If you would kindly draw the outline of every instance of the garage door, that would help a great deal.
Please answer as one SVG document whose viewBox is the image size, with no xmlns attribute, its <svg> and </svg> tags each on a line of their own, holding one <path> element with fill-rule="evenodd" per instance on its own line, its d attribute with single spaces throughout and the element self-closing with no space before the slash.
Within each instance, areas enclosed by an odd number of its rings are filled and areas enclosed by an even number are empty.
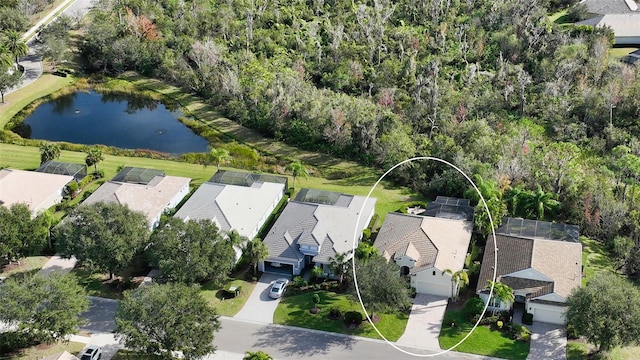
<svg viewBox="0 0 640 360">
<path fill-rule="evenodd" d="M 451 286 L 450 285 L 446 285 L 435 283 L 426 282 L 418 281 L 416 284 L 416 292 L 419 293 L 429 294 L 442 296 L 449 297 L 450 290 Z"/>
<path fill-rule="evenodd" d="M 533 308 L 533 320 L 538 322 L 542 322 L 556 324 L 565 324 L 565 319 L 563 315 L 562 310 L 558 309 L 558 310 L 546 308 Z"/>
<path fill-rule="evenodd" d="M 273 266 L 273 263 L 265 262 L 265 272 L 270 273 L 284 275 L 292 276 L 293 272 L 293 265 L 289 264 L 279 263 L 275 263 L 276 266 Z"/>
</svg>

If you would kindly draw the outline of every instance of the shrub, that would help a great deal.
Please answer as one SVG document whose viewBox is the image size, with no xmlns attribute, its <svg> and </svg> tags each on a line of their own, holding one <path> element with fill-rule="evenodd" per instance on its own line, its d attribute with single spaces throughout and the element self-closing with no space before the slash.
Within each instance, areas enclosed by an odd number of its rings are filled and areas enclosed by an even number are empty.
<svg viewBox="0 0 640 360">
<path fill-rule="evenodd" d="M 342 310 L 340 307 L 336 306 L 333 306 L 329 308 L 328 313 L 329 317 L 336 319 L 340 318 L 342 315 Z"/>
<path fill-rule="evenodd" d="M 478 315 L 482 313 L 485 305 L 482 299 L 478 297 L 474 297 L 467 301 L 463 309 L 463 316 L 468 319 L 471 319 Z"/>
<path fill-rule="evenodd" d="M 79 188 L 79 186 L 77 182 L 75 181 L 70 181 L 66 186 L 66 192 L 69 196 L 74 197 Z"/>
<path fill-rule="evenodd" d="M 344 315 L 344 319 L 345 323 L 350 324 L 359 325 L 363 320 L 363 316 L 360 312 L 356 311 L 346 311 Z"/>
<path fill-rule="evenodd" d="M 295 276 L 292 281 L 292 285 L 295 287 L 300 288 L 306 286 L 307 286 L 307 281 L 305 280 L 300 276 Z"/>
<path fill-rule="evenodd" d="M 479 325 L 491 325 L 496 323 L 500 320 L 498 316 L 487 316 L 489 317 L 485 317 L 480 320 Z M 480 318 L 480 314 L 476 314 L 471 318 L 470 319 L 471 322 L 475 324 Z"/>
<path fill-rule="evenodd" d="M 409 290 L 409 297 L 411 298 L 415 298 L 417 296 L 417 292 L 415 287 L 410 287 Z"/>
<path fill-rule="evenodd" d="M 522 323 L 528 325 L 532 325 L 533 321 L 533 314 L 531 314 L 525 311 L 522 316 Z"/>
<path fill-rule="evenodd" d="M 369 228 L 365 228 L 363 231 L 363 235 L 362 240 L 364 241 L 368 241 L 370 239 L 371 235 L 371 230 Z"/>
</svg>

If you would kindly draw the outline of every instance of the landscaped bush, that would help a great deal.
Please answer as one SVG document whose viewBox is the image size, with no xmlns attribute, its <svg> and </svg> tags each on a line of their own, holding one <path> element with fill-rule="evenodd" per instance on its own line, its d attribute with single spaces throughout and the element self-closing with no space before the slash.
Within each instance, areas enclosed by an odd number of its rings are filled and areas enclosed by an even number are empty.
<svg viewBox="0 0 640 360">
<path fill-rule="evenodd" d="M 522 341 L 529 341 L 531 333 L 525 326 L 511 322 L 504 325 L 503 329 L 502 329 L 504 333 L 508 335 L 512 339 Z"/>
<path fill-rule="evenodd" d="M 346 324 L 352 325 L 356 325 L 356 326 L 362 323 L 364 317 L 363 316 L 360 312 L 356 311 L 347 311 L 344 315 L 344 320 Z"/>
<path fill-rule="evenodd" d="M 497 316 L 490 316 L 484 317 L 480 320 L 479 325 L 491 325 L 496 324 L 499 320 L 500 322 L 500 317 L 496 315 Z M 470 320 L 471 322 L 475 324 L 478 320 L 480 318 L 480 314 L 475 314 Z"/>
<path fill-rule="evenodd" d="M 336 306 L 331 306 L 328 310 L 328 314 L 329 318 L 333 319 L 337 319 L 341 318 L 342 314 L 342 310 L 340 307 Z"/>
<path fill-rule="evenodd" d="M 466 303 L 463 309 L 463 316 L 468 319 L 471 320 L 476 316 L 482 313 L 485 305 L 483 301 L 478 297 L 473 297 Z M 476 319 L 477 322 L 477 316 Z"/>
<path fill-rule="evenodd" d="M 533 314 L 531 314 L 525 311 L 522 316 L 522 323 L 528 325 L 532 325 L 533 321 Z"/>
<path fill-rule="evenodd" d="M 300 288 L 308 285 L 307 281 L 305 280 L 300 276 L 295 276 L 292 281 L 293 288 L 294 287 Z"/>
<path fill-rule="evenodd" d="M 415 298 L 417 296 L 417 292 L 415 287 L 410 287 L 409 290 L 409 297 L 411 298 Z"/>
</svg>

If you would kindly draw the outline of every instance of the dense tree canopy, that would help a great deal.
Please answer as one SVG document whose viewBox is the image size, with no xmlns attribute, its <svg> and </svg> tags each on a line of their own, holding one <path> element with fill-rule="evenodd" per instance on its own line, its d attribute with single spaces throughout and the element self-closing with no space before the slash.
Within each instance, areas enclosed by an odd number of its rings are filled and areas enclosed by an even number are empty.
<svg viewBox="0 0 640 360">
<path fill-rule="evenodd" d="M 49 224 L 45 215 L 40 215 L 32 219 L 32 212 L 26 204 L 14 204 L 8 208 L 4 206 L 0 206 L 0 258 L 11 260 L 19 260 L 26 256 L 36 255 L 46 247 L 48 238 L 49 232 Z"/>
<path fill-rule="evenodd" d="M 199 291 L 198 287 L 191 287 L 177 283 L 153 284 L 141 287 L 135 290 L 125 292 L 116 314 L 116 327 L 115 332 L 121 342 L 128 348 L 142 351 L 147 354 L 157 354 L 160 358 L 173 359 L 172 351 L 181 351 L 185 359 L 197 359 L 214 352 L 212 342 L 214 338 L 214 332 L 219 330 L 220 326 L 219 318 L 214 309 L 210 307 Z"/>
<path fill-rule="evenodd" d="M 605 352 L 618 345 L 626 345 L 637 342 L 640 337 L 640 291 L 628 282 L 616 275 L 608 273 L 599 273 L 589 280 L 586 286 L 574 290 L 568 299 L 567 322 L 572 325 L 579 334 L 585 336 L 589 342 L 598 346 L 599 350 Z"/>
<path fill-rule="evenodd" d="M 78 283 L 74 276 L 66 274 L 53 274 L 49 275 L 37 275 L 32 277 L 10 278 L 3 283 L 0 293 L 0 320 L 6 324 L 15 325 L 16 331 L 33 341 L 39 342 L 50 343 L 65 339 L 69 334 L 75 334 L 82 323 L 80 314 L 88 309 L 89 303 L 85 290 Z"/>
<path fill-rule="evenodd" d="M 79 206 L 67 216 L 64 220 L 55 230 L 56 247 L 61 256 L 67 257 L 75 256 L 78 261 L 95 271 L 107 272 L 111 275 L 118 274 L 129 266 L 135 255 L 139 253 L 147 243 L 149 235 L 148 222 L 144 214 L 130 210 L 127 206 L 114 203 L 107 203 L 99 202 L 92 204 Z"/>
<path fill-rule="evenodd" d="M 399 268 L 394 262 L 388 262 L 383 256 L 375 256 L 365 261 L 355 258 L 355 271 L 360 297 L 368 312 L 372 317 L 375 312 L 389 310 L 397 310 L 404 309 L 411 304 L 409 296 L 406 282 L 403 278 L 399 276 Z"/>
<path fill-rule="evenodd" d="M 162 279 L 190 284 L 207 280 L 213 280 L 217 282 L 223 281 L 228 275 L 235 263 L 235 252 L 231 242 L 221 236 L 216 225 L 208 220 L 195 221 L 191 220 L 184 222 L 178 218 L 171 218 L 152 233 L 150 240 L 150 245 L 147 252 L 153 266 L 159 268 Z"/>
</svg>

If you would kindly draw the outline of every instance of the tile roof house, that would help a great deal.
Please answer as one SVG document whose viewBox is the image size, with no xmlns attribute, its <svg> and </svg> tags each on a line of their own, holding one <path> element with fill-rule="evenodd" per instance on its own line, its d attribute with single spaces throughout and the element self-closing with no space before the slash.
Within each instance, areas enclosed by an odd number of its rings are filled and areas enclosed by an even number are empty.
<svg viewBox="0 0 640 360">
<path fill-rule="evenodd" d="M 576 25 L 587 25 L 597 27 L 609 27 L 615 35 L 615 45 L 640 45 L 640 9 L 637 2 L 630 0 L 585 0 L 580 3 L 585 6 L 590 17 L 587 19 L 576 23 Z"/>
<path fill-rule="evenodd" d="M 85 200 L 82 205 L 100 202 L 114 202 L 128 206 L 131 210 L 142 212 L 146 217 L 151 229 L 155 228 L 159 223 L 161 216 L 166 210 L 176 207 L 189 192 L 190 179 L 184 177 L 168 176 L 161 170 L 126 167 L 111 180 L 106 182 Z"/>
<path fill-rule="evenodd" d="M 473 227 L 473 208 L 469 206 L 468 200 L 442 197 L 438 197 L 436 201 L 432 202 L 421 215 L 394 213 L 388 213 L 385 221 L 379 231 L 374 244 L 380 254 L 388 260 L 392 259 L 400 268 L 401 274 L 410 276 L 411 286 L 415 288 L 417 292 L 448 297 L 456 296 L 459 289 L 457 284 L 452 283 L 452 278 L 449 272 L 454 273 L 463 269 Z M 448 204 L 453 200 L 457 200 L 454 205 Z"/>
<path fill-rule="evenodd" d="M 34 216 L 62 201 L 65 192 L 65 188 L 68 183 L 74 180 L 73 176 L 43 173 L 39 172 L 10 169 L 2 169 L 0 172 L 0 204 L 9 207 L 14 204 L 19 203 L 24 203 L 28 205 Z"/>
<path fill-rule="evenodd" d="M 287 188 L 287 178 L 265 174 L 255 174 L 220 170 L 209 181 L 202 184 L 183 205 L 175 215 L 185 221 L 207 219 L 215 222 L 221 232 L 225 233 L 233 229 L 241 235 L 251 239 L 255 237 L 284 195 Z"/>
<path fill-rule="evenodd" d="M 270 230 L 264 240 L 269 250 L 269 257 L 259 264 L 259 269 L 263 271 L 293 275 L 299 275 L 307 265 L 314 265 L 322 268 L 329 275 L 330 259 L 339 253 L 347 253 L 352 250 L 354 237 L 361 238 L 363 230 L 367 227 L 373 216 L 375 207 L 376 199 L 331 192 L 306 189 L 302 189 L 294 201 L 290 201 Z"/>
<path fill-rule="evenodd" d="M 599 15 L 614 14 L 625 14 L 632 13 L 639 10 L 637 3 L 633 0 L 583 0 L 579 3 L 585 7 L 588 13 L 595 16 Z"/>
<path fill-rule="evenodd" d="M 477 292 L 485 302 L 489 301 L 488 291 L 485 287 L 488 281 L 493 279 L 494 269 L 496 274 L 496 279 L 512 288 L 517 303 L 524 303 L 527 311 L 532 314 L 535 321 L 561 324 L 565 324 L 566 300 L 573 289 L 580 286 L 582 277 L 582 245 L 578 240 L 578 226 L 512 218 L 505 218 L 503 225 L 496 231 L 495 246 L 493 236 L 489 235 L 485 249 L 482 266 L 478 281 Z M 501 310 L 510 308 L 511 304 L 500 303 L 497 308 Z M 497 255 L 497 266 L 495 261 Z"/>
</svg>

